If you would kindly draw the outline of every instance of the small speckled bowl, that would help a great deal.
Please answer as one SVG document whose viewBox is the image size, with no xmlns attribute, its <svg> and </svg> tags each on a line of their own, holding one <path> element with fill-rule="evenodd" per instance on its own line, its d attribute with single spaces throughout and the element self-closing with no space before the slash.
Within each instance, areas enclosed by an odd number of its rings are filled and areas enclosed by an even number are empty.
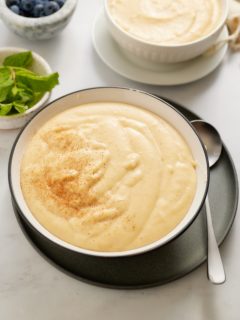
<svg viewBox="0 0 240 320">
<path fill-rule="evenodd" d="M 17 114 L 9 116 L 0 116 L 0 129 L 14 129 L 19 128 L 26 124 L 31 117 L 49 100 L 50 96 L 50 92 L 47 92 L 36 104 L 25 112 L 20 114 Z M 48 63 L 39 55 L 33 52 L 33 63 L 30 69 L 35 72 L 41 75 L 46 75 L 52 73 L 52 71 Z M 23 51 L 26 51 L 26 49 L 9 47 L 10 48 L 0 48 L 0 67 L 2 64 L 4 59 L 9 55 Z"/>
<path fill-rule="evenodd" d="M 6 0 L 0 0 L 0 17 L 7 26 L 15 33 L 21 36 L 30 40 L 40 40 L 49 39 L 57 35 L 60 31 L 64 29 L 69 22 L 75 9 L 77 4 L 77 0 L 67 0 L 61 9 L 55 13 L 51 15 L 44 17 L 36 18 L 32 18 L 20 16 L 14 13 L 8 8 L 6 4 Z"/>
</svg>

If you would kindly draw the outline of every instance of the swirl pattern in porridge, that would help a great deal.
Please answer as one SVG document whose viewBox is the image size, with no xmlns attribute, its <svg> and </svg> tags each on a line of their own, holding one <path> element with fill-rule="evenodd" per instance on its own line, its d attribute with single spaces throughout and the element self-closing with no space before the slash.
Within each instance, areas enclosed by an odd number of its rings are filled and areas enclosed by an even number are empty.
<svg viewBox="0 0 240 320">
<path fill-rule="evenodd" d="M 220 0 L 161 0 L 108 0 L 108 7 L 111 16 L 117 25 L 125 31 L 137 38 L 150 43 L 165 45 L 175 45 L 189 43 L 199 39 L 211 33 L 218 25 L 220 21 L 222 13 L 221 2 Z"/>
<path fill-rule="evenodd" d="M 68 110 L 58 115 L 49 121 L 39 129 L 28 145 L 21 164 L 21 186 L 26 203 L 37 220 L 49 231 L 64 241 L 83 248 L 99 251 L 123 251 L 140 247 L 160 239 L 176 227 L 186 214 L 194 198 L 196 187 L 196 181 L 195 162 L 188 146 L 181 136 L 174 128 L 161 118 L 150 112 L 134 106 L 122 103 L 101 102 L 82 105 Z"/>
</svg>

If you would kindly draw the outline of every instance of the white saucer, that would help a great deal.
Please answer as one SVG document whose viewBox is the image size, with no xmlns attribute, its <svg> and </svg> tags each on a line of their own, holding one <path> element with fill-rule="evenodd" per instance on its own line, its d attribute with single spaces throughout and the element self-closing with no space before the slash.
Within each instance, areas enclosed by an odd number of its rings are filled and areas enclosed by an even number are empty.
<svg viewBox="0 0 240 320">
<path fill-rule="evenodd" d="M 219 49 L 212 55 L 203 55 L 192 60 L 186 62 L 174 64 L 150 64 L 146 66 L 146 62 L 139 59 L 138 60 L 134 59 L 134 62 L 127 56 L 113 39 L 107 29 L 104 13 L 102 12 L 97 18 L 94 23 L 92 36 L 93 44 L 98 55 L 106 65 L 119 74 L 131 80 L 147 84 L 158 85 L 176 85 L 185 84 L 202 78 L 212 72 L 222 61 L 227 51 L 228 45 L 226 44 Z M 225 38 L 228 34 L 226 26 L 219 38 Z"/>
</svg>

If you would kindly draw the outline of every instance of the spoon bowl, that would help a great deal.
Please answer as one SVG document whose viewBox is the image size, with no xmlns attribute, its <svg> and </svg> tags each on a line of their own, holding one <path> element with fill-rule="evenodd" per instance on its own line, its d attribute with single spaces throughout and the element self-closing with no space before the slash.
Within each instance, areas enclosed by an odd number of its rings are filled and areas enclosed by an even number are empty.
<svg viewBox="0 0 240 320">
<path fill-rule="evenodd" d="M 191 122 L 199 135 L 206 149 L 208 157 L 209 167 L 211 167 L 218 161 L 222 151 L 222 141 L 220 135 L 216 129 L 210 124 L 202 120 L 195 120 Z"/>
</svg>

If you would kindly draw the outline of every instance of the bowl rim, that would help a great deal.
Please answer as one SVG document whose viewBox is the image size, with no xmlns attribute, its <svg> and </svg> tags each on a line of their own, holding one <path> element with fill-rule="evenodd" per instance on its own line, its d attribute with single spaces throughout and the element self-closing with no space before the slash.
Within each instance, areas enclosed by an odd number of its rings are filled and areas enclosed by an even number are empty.
<svg viewBox="0 0 240 320">
<path fill-rule="evenodd" d="M 156 249 L 165 245 L 166 244 L 171 242 L 180 236 L 194 221 L 198 215 L 205 201 L 208 191 L 210 174 L 210 170 L 208 162 L 207 153 L 203 143 L 200 138 L 196 130 L 188 119 L 179 111 L 169 103 L 153 94 L 138 89 L 116 86 L 104 86 L 102 87 L 92 87 L 74 91 L 64 95 L 52 101 L 46 105 L 36 113 L 34 115 L 29 122 L 25 124 L 18 134 L 12 146 L 8 163 L 8 181 L 11 197 L 18 211 L 32 228 L 50 241 L 63 248 L 80 254 L 85 254 L 85 255 L 103 258 L 117 258 L 138 255 Z M 27 217 L 20 207 L 14 192 L 14 185 L 12 179 L 12 168 L 13 158 L 17 144 L 25 130 L 35 117 L 56 102 L 66 97 L 86 91 L 95 90 L 101 90 L 104 89 L 118 89 L 137 92 L 151 97 L 163 103 L 168 107 L 174 110 L 186 123 L 192 130 L 199 142 L 203 152 L 205 161 L 206 179 L 205 189 L 201 200 L 196 211 L 183 227 L 170 238 L 159 244 L 161 238 L 149 244 L 133 249 L 122 251 L 96 251 L 76 246 L 69 243 L 59 238 L 46 229 L 44 226 L 39 223 L 51 236 L 51 238 L 41 232 Z"/>
<path fill-rule="evenodd" d="M 204 36 L 200 38 L 190 42 L 179 44 L 160 44 L 152 42 L 149 42 L 135 36 L 130 33 L 126 32 L 120 25 L 118 25 L 112 17 L 108 5 L 109 0 L 104 0 L 104 10 L 107 16 L 107 17 L 115 28 L 120 32 L 127 38 L 130 40 L 133 40 L 139 43 L 139 44 L 146 45 L 153 48 L 187 48 L 199 43 L 203 42 L 208 39 L 221 29 L 224 25 L 226 21 L 229 11 L 229 9 L 230 5 L 229 0 L 220 0 L 224 3 L 222 12 L 221 19 L 219 19 L 219 23 L 217 25 L 211 32 Z"/>
<path fill-rule="evenodd" d="M 0 0 L 0 6 L 1 8 L 1 3 L 4 10 L 4 14 L 3 12 L 2 15 L 9 16 L 11 19 L 18 20 L 19 23 L 23 22 L 27 24 L 28 25 L 33 25 L 31 24 L 37 25 L 41 25 L 46 24 L 53 23 L 56 21 L 60 20 L 64 17 L 67 16 L 72 13 L 72 12 L 75 8 L 77 4 L 77 0 L 66 0 L 63 6 L 56 12 L 48 16 L 40 17 L 27 17 L 19 15 L 11 11 L 7 5 L 6 0 Z M 28 21 L 28 23 L 25 22 Z"/>
<path fill-rule="evenodd" d="M 46 72 L 46 74 L 48 74 L 52 73 L 52 70 L 50 66 L 46 60 L 39 54 L 31 50 L 25 49 L 26 48 L 14 47 L 4 47 L 0 48 L 0 56 L 2 52 L 3 53 L 8 52 L 11 54 L 17 53 L 25 51 L 31 51 L 33 56 L 34 60 L 41 65 L 42 65 Z M 33 112 L 47 102 L 50 97 L 51 93 L 51 90 L 50 92 L 46 92 L 42 97 L 37 103 L 27 110 L 25 112 L 11 115 L 0 115 L 0 121 L 2 119 L 11 121 L 11 119 L 16 119 L 21 118 Z"/>
</svg>

